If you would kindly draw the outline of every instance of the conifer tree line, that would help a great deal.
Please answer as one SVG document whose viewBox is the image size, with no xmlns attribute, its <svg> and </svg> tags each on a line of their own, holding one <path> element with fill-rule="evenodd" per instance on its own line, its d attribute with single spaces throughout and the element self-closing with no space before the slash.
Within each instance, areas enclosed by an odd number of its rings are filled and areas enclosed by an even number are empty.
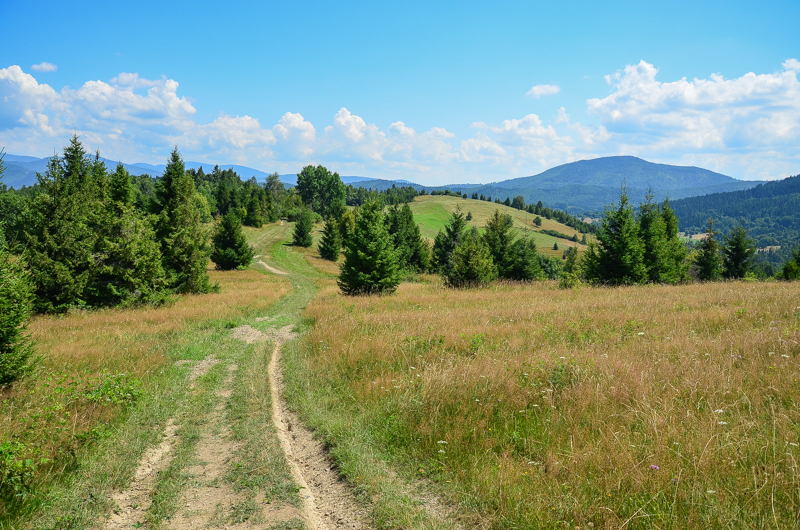
<svg viewBox="0 0 800 530">
<path fill-rule="evenodd" d="M 756 245 L 743 226 L 737 226 L 721 237 L 715 228 L 713 219 L 709 219 L 705 236 L 697 246 L 691 250 L 679 239 L 679 221 L 667 199 L 660 206 L 652 202 L 652 194 L 648 195 L 636 212 L 623 187 L 618 205 L 607 207 L 595 235 L 596 241 L 590 242 L 587 250 L 580 260 L 575 260 L 573 273 L 577 278 L 596 284 L 618 285 L 652 283 L 676 284 L 691 281 L 713 281 L 724 279 L 754 278 Z M 800 250 L 793 257 L 776 276 L 781 279 L 793 280 L 793 273 Z"/>
</svg>

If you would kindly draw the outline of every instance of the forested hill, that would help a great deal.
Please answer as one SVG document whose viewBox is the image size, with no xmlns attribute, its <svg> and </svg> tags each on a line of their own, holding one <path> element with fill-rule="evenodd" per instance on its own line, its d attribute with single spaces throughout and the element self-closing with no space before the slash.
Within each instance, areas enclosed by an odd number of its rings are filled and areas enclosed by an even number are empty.
<svg viewBox="0 0 800 530">
<path fill-rule="evenodd" d="M 741 223 L 755 240 L 759 247 L 776 246 L 797 246 L 800 240 L 800 175 L 762 184 L 751 189 L 724 193 L 718 193 L 673 201 L 672 205 L 680 221 L 681 230 L 691 233 L 700 233 L 706 229 L 709 218 L 714 218 L 714 227 L 724 233 Z"/>
</svg>

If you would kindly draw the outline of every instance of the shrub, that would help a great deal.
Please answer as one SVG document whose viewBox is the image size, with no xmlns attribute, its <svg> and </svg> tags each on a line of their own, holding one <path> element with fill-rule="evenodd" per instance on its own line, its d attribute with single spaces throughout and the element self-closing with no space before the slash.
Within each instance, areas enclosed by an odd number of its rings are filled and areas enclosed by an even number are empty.
<svg viewBox="0 0 800 530">
<path fill-rule="evenodd" d="M 10 383 L 22 376 L 28 367 L 33 351 L 32 345 L 25 333 L 26 325 L 32 309 L 32 300 L 33 292 L 29 277 L 11 258 L 9 253 L 0 248 L 0 386 Z"/>
</svg>

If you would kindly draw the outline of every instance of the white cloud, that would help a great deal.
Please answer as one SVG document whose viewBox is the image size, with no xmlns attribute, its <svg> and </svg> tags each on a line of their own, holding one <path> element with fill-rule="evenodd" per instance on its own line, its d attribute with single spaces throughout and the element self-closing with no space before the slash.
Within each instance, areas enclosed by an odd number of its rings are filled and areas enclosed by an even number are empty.
<svg viewBox="0 0 800 530">
<path fill-rule="evenodd" d="M 47 62 L 43 62 L 41 63 L 32 65 L 31 68 L 33 71 L 40 72 L 53 72 L 57 71 L 57 65 Z"/>
<path fill-rule="evenodd" d="M 799 157 L 800 123 L 800 83 L 797 78 L 798 60 L 790 59 L 783 63 L 784 71 L 768 74 L 748 73 L 738 78 L 728 79 L 713 73 L 708 78 L 662 82 L 656 79 L 658 69 L 644 60 L 606 78 L 613 90 L 607 97 L 588 99 L 588 109 L 607 129 L 620 151 L 652 158 L 659 156 L 674 160 L 702 154 L 714 155 L 722 169 L 741 175 L 742 155 L 747 154 L 751 164 L 755 159 L 775 168 L 774 161 L 769 158 L 776 153 L 782 153 L 784 171 L 791 171 L 790 159 Z M 756 176 L 756 167 L 745 168 L 745 175 Z"/>
<path fill-rule="evenodd" d="M 758 75 L 751 73 L 731 80 L 715 74 L 705 79 L 660 81 L 656 67 L 644 61 L 609 76 L 610 94 L 586 101 L 594 123 L 574 122 L 564 106 L 550 119 L 533 114 L 491 122 L 474 121 L 469 133 L 457 135 L 441 126 L 418 132 L 412 124 L 397 120 L 384 129 L 343 107 L 325 124 L 314 125 L 297 112 L 286 112 L 274 125 L 264 124 L 256 117 L 222 114 L 208 123 L 199 122 L 194 104 L 179 92 L 179 82 L 165 78 L 150 80 L 133 73 L 121 73 L 109 81 L 91 80 L 76 89 L 65 87 L 58 91 L 15 66 L 0 69 L 0 143 L 9 153 L 45 156 L 64 145 L 72 133 L 76 131 L 91 150 L 99 149 L 105 158 L 161 163 L 176 143 L 186 159 L 221 163 L 235 162 L 268 171 L 294 172 L 307 163 L 321 163 L 342 174 L 409 179 L 427 184 L 487 181 L 532 174 L 572 160 L 627 153 L 658 162 L 697 165 L 738 177 L 765 178 L 797 173 L 800 160 L 800 61 L 788 58 L 779 72 Z M 540 85 L 531 90 L 532 96 L 558 92 L 555 85 Z"/>
<path fill-rule="evenodd" d="M 541 85 L 535 85 L 525 94 L 535 98 L 539 98 L 546 95 L 552 95 L 556 94 L 560 92 L 560 86 L 556 85 L 545 84 Z"/>
</svg>

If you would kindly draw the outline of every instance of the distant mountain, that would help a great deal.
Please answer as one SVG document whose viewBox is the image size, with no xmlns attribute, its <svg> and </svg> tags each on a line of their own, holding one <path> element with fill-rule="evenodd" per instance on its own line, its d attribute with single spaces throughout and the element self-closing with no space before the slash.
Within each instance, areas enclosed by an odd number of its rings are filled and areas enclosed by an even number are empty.
<svg viewBox="0 0 800 530">
<path fill-rule="evenodd" d="M 648 189 L 652 188 L 656 200 L 660 201 L 667 197 L 677 199 L 719 192 L 749 189 L 761 183 L 756 181 L 743 181 L 704 169 L 695 167 L 675 166 L 652 163 L 632 156 L 615 156 L 575 162 L 555 167 L 537 175 L 507 180 L 470 189 L 470 193 L 476 192 L 502 199 L 522 195 L 528 203 L 541 201 L 546 205 L 576 213 L 601 210 L 606 205 L 618 200 L 621 184 L 625 184 L 634 203 L 642 201 Z"/>
<path fill-rule="evenodd" d="M 680 222 L 680 230 L 694 234 L 701 233 L 707 229 L 709 218 L 714 218 L 714 228 L 725 234 L 741 223 L 760 248 L 773 246 L 792 247 L 800 245 L 800 175 L 777 181 L 764 183 L 747 190 L 712 194 L 673 201 L 672 206 Z"/>
<path fill-rule="evenodd" d="M 36 172 L 44 173 L 47 168 L 48 158 L 43 158 L 6 154 L 4 158 L 6 169 L 2 182 L 10 187 L 18 188 L 35 184 L 37 180 Z M 155 165 L 139 162 L 132 164 L 122 164 L 128 172 L 135 175 L 147 174 L 154 177 L 160 176 L 166 168 L 165 164 Z M 221 169 L 233 169 L 244 180 L 254 177 L 262 184 L 270 174 L 250 167 L 233 164 L 218 164 Z M 211 172 L 216 164 L 205 162 L 185 161 L 186 169 L 198 169 L 202 167 L 205 172 Z M 296 186 L 296 174 L 280 175 L 280 180 L 287 186 Z M 343 176 L 342 181 L 346 184 L 372 180 L 368 177 L 352 176 Z M 101 158 L 110 170 L 116 169 L 117 161 Z"/>
</svg>

